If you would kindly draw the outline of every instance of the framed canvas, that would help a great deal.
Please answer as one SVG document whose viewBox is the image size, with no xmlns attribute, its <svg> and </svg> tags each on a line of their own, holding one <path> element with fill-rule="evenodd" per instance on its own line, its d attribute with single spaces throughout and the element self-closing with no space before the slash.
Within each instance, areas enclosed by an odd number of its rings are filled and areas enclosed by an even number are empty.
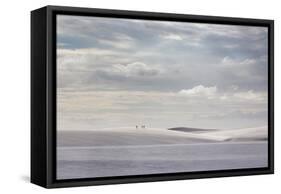
<svg viewBox="0 0 281 194">
<path fill-rule="evenodd" d="M 273 140 L 273 48 L 274 24 L 272 20 L 252 19 L 129 11 L 50 6 L 31 11 L 31 182 L 47 188 L 171 180 L 265 174 L 273 174 Z"/>
</svg>

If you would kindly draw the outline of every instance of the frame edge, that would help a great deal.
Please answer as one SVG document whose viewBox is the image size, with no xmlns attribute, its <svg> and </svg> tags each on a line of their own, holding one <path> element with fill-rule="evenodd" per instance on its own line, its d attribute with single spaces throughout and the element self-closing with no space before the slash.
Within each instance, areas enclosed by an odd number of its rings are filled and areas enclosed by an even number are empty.
<svg viewBox="0 0 281 194">
<path fill-rule="evenodd" d="M 46 147 L 47 149 L 46 140 L 46 69 L 45 71 L 46 63 L 46 51 L 47 53 L 46 44 L 47 41 L 46 36 L 46 7 L 31 11 L 31 172 L 30 170 L 31 177 L 30 182 L 46 188 L 46 177 L 47 171 L 46 167 L 47 163 L 46 158 Z"/>
</svg>

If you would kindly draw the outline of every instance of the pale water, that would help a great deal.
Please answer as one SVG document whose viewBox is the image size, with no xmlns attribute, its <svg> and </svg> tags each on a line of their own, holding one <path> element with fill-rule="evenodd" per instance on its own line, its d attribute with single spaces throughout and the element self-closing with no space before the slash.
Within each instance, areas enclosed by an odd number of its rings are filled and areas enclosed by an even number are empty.
<svg viewBox="0 0 281 194">
<path fill-rule="evenodd" d="M 57 149 L 57 179 L 64 179 L 98 177 L 113 176 L 136 175 L 180 172 L 203 171 L 229 169 L 252 168 L 267 167 L 268 158 L 267 141 L 255 141 L 253 142 L 225 142 L 215 143 L 211 142 L 195 143 L 163 144 L 141 145 L 124 145 L 94 146 L 59 146 Z"/>
</svg>

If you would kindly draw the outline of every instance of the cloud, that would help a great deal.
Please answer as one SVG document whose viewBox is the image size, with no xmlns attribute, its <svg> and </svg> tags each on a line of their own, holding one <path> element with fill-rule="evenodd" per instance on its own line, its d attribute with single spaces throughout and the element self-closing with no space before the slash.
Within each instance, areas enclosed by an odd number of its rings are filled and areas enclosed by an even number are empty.
<svg viewBox="0 0 281 194">
<path fill-rule="evenodd" d="M 159 68 L 153 67 L 141 62 L 132 62 L 134 63 L 124 64 L 116 64 L 111 66 L 110 68 L 98 70 L 101 72 L 103 72 L 107 74 L 107 75 L 129 77 L 136 77 L 134 76 L 141 77 L 149 77 L 158 75 L 161 71 Z"/>
<path fill-rule="evenodd" d="M 166 35 L 162 35 L 161 37 L 165 39 L 174 40 L 183 40 L 183 37 L 179 35 L 175 34 L 168 34 Z"/>
<path fill-rule="evenodd" d="M 198 97 L 196 96 L 203 97 L 212 98 L 216 95 L 217 91 L 217 87 L 215 86 L 210 87 L 206 87 L 202 85 L 197 85 L 199 86 L 196 86 L 190 89 L 184 89 L 180 91 L 179 92 L 180 96 L 181 95 L 192 97 Z"/>
<path fill-rule="evenodd" d="M 254 59 L 248 59 L 240 60 L 236 60 L 228 56 L 227 56 L 222 59 L 222 63 L 221 63 L 222 65 L 227 67 L 232 66 L 245 66 L 243 67 L 250 65 L 254 65 L 257 61 Z"/>
<path fill-rule="evenodd" d="M 239 99 L 254 101 L 265 101 L 267 96 L 265 93 L 257 93 L 252 90 L 248 90 L 250 91 L 242 92 L 234 93 L 233 96 Z"/>
<path fill-rule="evenodd" d="M 135 44 L 134 39 L 131 37 L 125 34 L 119 34 L 117 33 L 112 35 L 114 36 L 110 38 L 112 39 L 103 39 L 101 38 L 96 41 L 101 45 L 105 45 L 113 48 L 120 49 L 129 49 L 134 48 Z"/>
<path fill-rule="evenodd" d="M 267 85 L 267 73 L 268 75 L 267 58 L 263 55 L 254 58 L 248 57 L 233 57 L 227 56 L 223 57 L 219 63 L 219 67 L 216 67 L 219 74 L 218 75 L 222 81 L 220 85 L 236 85 L 240 88 L 246 90 L 253 90 L 266 91 L 268 86 Z"/>
<path fill-rule="evenodd" d="M 206 87 L 202 85 L 198 85 L 190 89 L 183 89 L 178 92 L 179 95 L 189 97 L 200 97 L 210 99 L 222 100 L 226 101 L 226 100 L 234 102 L 240 101 L 259 102 L 266 102 L 267 98 L 267 92 L 257 92 L 252 90 L 244 91 L 238 91 L 238 87 L 236 86 L 230 86 L 231 90 L 229 91 L 222 92 L 218 92 L 217 86 Z"/>
</svg>

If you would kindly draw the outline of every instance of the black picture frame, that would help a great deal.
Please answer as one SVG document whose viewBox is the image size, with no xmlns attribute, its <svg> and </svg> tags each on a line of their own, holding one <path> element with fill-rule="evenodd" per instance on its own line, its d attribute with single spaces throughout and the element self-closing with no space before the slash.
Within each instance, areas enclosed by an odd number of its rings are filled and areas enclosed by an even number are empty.
<svg viewBox="0 0 281 194">
<path fill-rule="evenodd" d="M 201 178 L 222 177 L 247 175 L 270 174 L 274 174 L 274 65 L 274 20 L 269 20 L 253 19 L 207 16 L 161 13 L 102 9 L 86 8 L 51 6 L 47 6 L 31 12 L 31 182 L 38 185 L 48 188 L 111 184 L 176 180 Z M 223 170 L 199 172 L 177 173 L 153 175 L 140 175 L 115 177 L 93 178 L 74 179 L 64 180 L 56 180 L 56 80 L 56 14 L 78 15 L 85 16 L 97 16 L 119 18 L 172 21 L 189 22 L 223 24 L 253 26 L 263 26 L 268 28 L 268 96 L 269 94 L 268 103 L 268 164 L 268 168 L 256 168 L 232 170 Z"/>
</svg>

